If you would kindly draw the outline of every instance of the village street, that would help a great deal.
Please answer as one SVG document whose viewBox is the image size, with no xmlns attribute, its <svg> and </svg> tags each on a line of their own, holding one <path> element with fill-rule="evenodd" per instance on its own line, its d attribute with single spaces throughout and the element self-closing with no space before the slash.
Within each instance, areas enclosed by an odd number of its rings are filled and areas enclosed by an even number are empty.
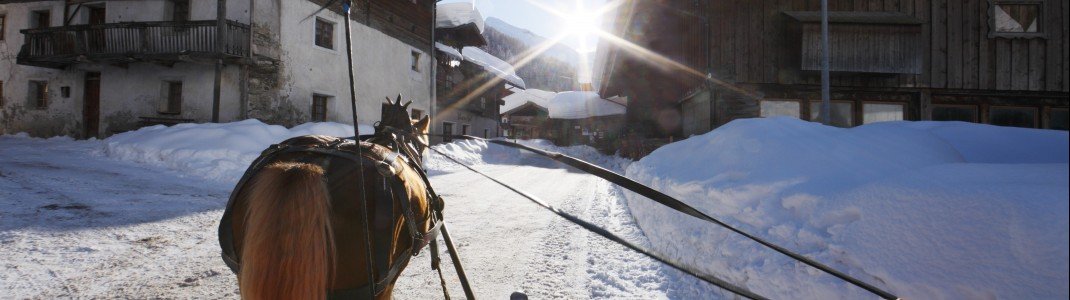
<svg viewBox="0 0 1070 300">
<path fill-rule="evenodd" d="M 0 283 L 9 298 L 111 297 L 120 295 L 133 298 L 237 298 L 236 280 L 219 257 L 216 227 L 233 183 L 212 181 L 167 169 L 116 160 L 101 155 L 102 142 L 0 137 L 0 253 L 5 253 L 0 261 Z M 533 297 L 597 298 L 719 296 L 712 288 L 584 231 L 469 171 L 436 172 L 431 179 L 447 202 L 446 216 L 477 295 L 500 300 L 514 291 L 525 291 Z M 618 190 L 600 179 L 532 160 L 536 166 L 484 165 L 480 169 L 539 196 L 553 204 L 636 241 L 646 242 L 623 205 Z M 442 297 L 437 277 L 430 267 L 427 249 L 402 274 L 394 293 L 400 299 L 429 299 Z M 464 297 L 450 265 L 444 265 L 452 297 Z"/>
</svg>

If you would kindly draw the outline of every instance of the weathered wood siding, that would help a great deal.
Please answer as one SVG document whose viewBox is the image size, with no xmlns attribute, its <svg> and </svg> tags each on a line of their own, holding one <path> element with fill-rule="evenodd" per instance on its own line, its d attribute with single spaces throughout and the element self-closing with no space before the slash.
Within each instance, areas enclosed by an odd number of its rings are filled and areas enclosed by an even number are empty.
<svg viewBox="0 0 1070 300">
<path fill-rule="evenodd" d="M 392 0 L 354 0 L 351 14 L 352 19 L 382 32 L 412 46 L 422 49 L 430 46 L 432 15 L 431 6 L 431 0 L 406 1 Z M 324 5 L 333 2 L 331 10 L 343 14 L 341 1 L 321 0 L 307 0 L 320 5 Z"/>
<path fill-rule="evenodd" d="M 841 24 L 831 24 L 830 29 L 830 71 L 896 74 L 921 74 L 923 69 L 922 52 L 920 35 L 921 27 L 917 25 Z M 821 71 L 821 41 L 820 24 L 805 23 L 802 30 L 801 54 L 802 58 L 801 69 L 809 71 Z"/>
<path fill-rule="evenodd" d="M 1069 2 L 1064 0 L 1045 0 L 1042 29 L 1047 35 L 1042 38 L 989 38 L 989 0 L 829 0 L 830 9 L 836 11 L 887 11 L 904 13 L 922 21 L 920 47 L 921 74 L 890 74 L 882 76 L 858 76 L 854 74 L 833 74 L 832 85 L 843 87 L 892 88 L 927 88 L 963 90 L 1035 91 L 1070 92 L 1067 58 L 1070 54 L 1067 35 Z M 821 9 L 819 0 L 770 0 L 764 1 L 727 0 L 709 2 L 708 16 L 713 25 L 711 52 L 714 75 L 729 82 L 760 84 L 820 84 L 817 72 L 800 70 L 801 33 L 790 25 L 795 21 L 781 12 L 788 11 L 815 11 Z"/>
</svg>

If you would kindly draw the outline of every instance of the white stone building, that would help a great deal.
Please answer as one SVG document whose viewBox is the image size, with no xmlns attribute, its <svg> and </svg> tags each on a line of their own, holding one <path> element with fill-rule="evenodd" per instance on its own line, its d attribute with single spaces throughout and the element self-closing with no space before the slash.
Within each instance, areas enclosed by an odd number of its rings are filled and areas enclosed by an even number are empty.
<svg viewBox="0 0 1070 300">
<path fill-rule="evenodd" d="M 20 1 L 0 5 L 0 134 L 26 132 L 34 136 L 101 137 L 151 124 L 191 122 L 226 122 L 249 118 L 290 126 L 311 121 L 352 122 L 346 64 L 344 26 L 339 3 L 320 11 L 326 0 L 185 0 L 89 1 L 67 0 L 63 1 Z M 377 122 L 384 97 L 400 94 L 413 101 L 414 114 L 429 114 L 432 94 L 431 26 L 432 0 L 355 0 L 351 19 L 359 122 L 366 124 Z"/>
</svg>

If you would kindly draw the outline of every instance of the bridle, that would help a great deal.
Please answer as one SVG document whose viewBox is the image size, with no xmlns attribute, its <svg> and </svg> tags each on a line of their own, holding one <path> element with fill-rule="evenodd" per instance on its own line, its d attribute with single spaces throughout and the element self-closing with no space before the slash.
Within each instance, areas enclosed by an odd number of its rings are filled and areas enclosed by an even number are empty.
<svg viewBox="0 0 1070 300">
<path fill-rule="evenodd" d="M 317 143 L 309 145 L 277 144 L 271 146 L 256 159 L 242 177 L 231 195 L 219 227 L 219 234 L 223 260 L 235 274 L 240 273 L 241 263 L 233 244 L 232 210 L 246 183 L 264 167 L 285 154 L 303 153 L 316 154 L 299 161 L 318 165 L 328 172 L 333 160 L 342 159 L 374 169 L 381 175 L 383 182 L 381 190 L 389 194 L 392 201 L 376 201 L 375 207 L 366 209 L 361 217 L 365 226 L 385 227 L 390 224 L 379 224 L 380 219 L 392 224 L 394 202 L 398 202 L 406 221 L 405 225 L 412 241 L 409 248 L 403 251 L 397 260 L 386 268 L 375 268 L 376 263 L 384 263 L 390 260 L 392 237 L 384 239 L 376 238 L 376 243 L 372 243 L 371 235 L 365 235 L 370 283 L 357 288 L 329 291 L 329 298 L 348 299 L 379 295 L 398 277 L 402 268 L 427 245 L 431 246 L 433 268 L 438 269 L 441 277 L 436 240 L 443 224 L 442 218 L 443 200 L 434 191 L 422 166 L 422 160 L 416 147 L 424 146 L 415 134 L 384 125 L 381 131 L 374 135 L 360 137 L 360 144 L 352 138 L 337 138 L 326 143 Z M 406 165 L 417 173 L 426 186 L 428 205 L 427 219 L 431 224 L 428 230 L 421 230 L 410 202 L 411 198 L 400 173 Z M 372 148 L 371 144 L 378 144 L 392 150 L 380 159 L 361 153 L 360 148 Z M 374 214 L 377 224 L 369 224 L 370 214 Z M 324 180 L 328 180 L 328 173 L 324 173 Z"/>
</svg>

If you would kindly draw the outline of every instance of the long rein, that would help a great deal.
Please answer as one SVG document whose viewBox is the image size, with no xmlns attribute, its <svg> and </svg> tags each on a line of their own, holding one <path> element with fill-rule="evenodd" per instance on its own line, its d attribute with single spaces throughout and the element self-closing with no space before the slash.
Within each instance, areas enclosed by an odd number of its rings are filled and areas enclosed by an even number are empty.
<svg viewBox="0 0 1070 300">
<path fill-rule="evenodd" d="M 884 299 L 900 299 L 897 296 L 821 263 L 749 233 L 708 215 L 679 200 L 613 172 L 581 160 L 559 153 L 551 152 L 503 140 L 492 140 L 466 135 L 445 135 L 429 134 L 433 136 L 471 140 L 478 140 L 524 150 L 550 158 L 611 182 L 650 199 L 671 209 L 730 230 L 762 245 L 831 275 L 874 294 Z M 741 296 L 752 299 L 768 299 L 747 289 L 678 262 L 637 244 L 631 242 L 579 217 L 560 210 L 535 196 L 492 177 L 434 148 L 422 144 L 409 133 L 394 128 L 386 127 L 385 130 L 398 134 L 408 134 L 413 143 L 417 143 L 457 164 L 502 186 L 567 220 L 587 230 L 668 265 L 678 270 Z"/>
</svg>

